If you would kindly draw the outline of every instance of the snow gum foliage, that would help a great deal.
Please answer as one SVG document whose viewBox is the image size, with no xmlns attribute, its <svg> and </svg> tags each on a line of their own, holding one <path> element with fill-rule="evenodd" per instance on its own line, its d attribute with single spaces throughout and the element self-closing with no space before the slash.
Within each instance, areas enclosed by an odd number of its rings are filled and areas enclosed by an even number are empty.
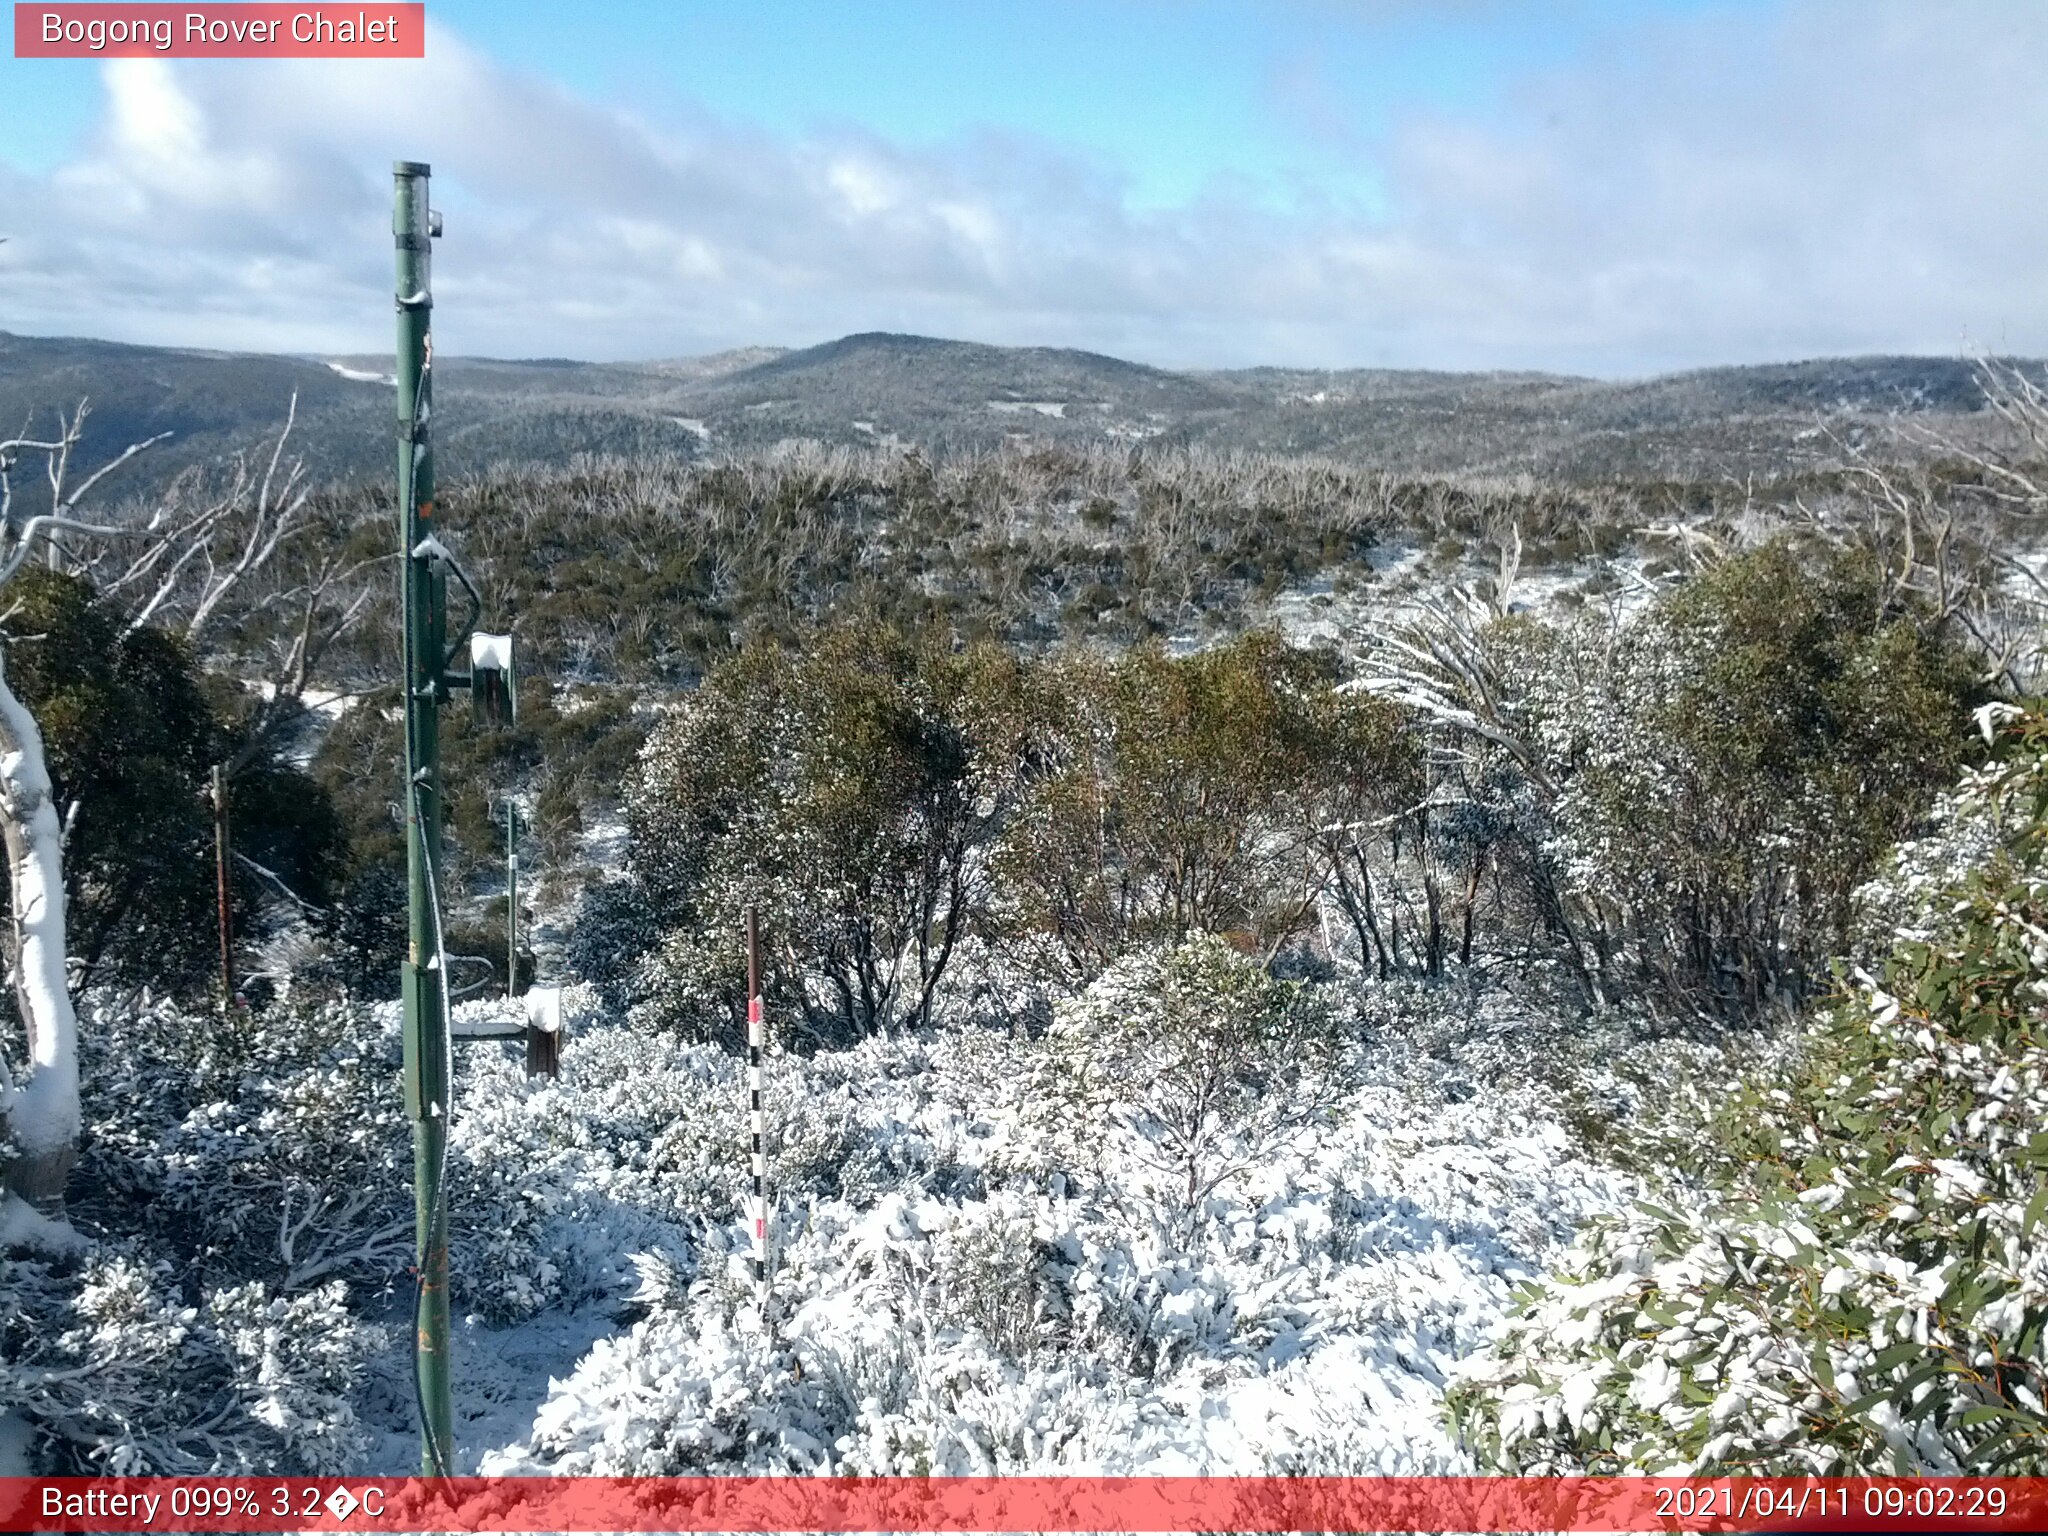
<svg viewBox="0 0 2048 1536">
<path fill-rule="evenodd" d="M 1057 979 L 1085 981 L 1128 952 L 1203 932 L 1238 934 L 1269 955 L 1298 935 L 1330 873 L 1333 858 L 1325 827 L 1413 803 L 1417 787 L 1412 748 L 1391 705 L 1370 696 L 1341 694 L 1331 656 L 1294 647 L 1269 630 L 1190 655 L 1174 658 L 1150 644 L 1116 657 L 1065 654 L 1045 663 L 1044 771 L 1034 776 L 991 856 L 1001 884 L 1006 937 L 1043 936 L 1063 964 Z"/>
<path fill-rule="evenodd" d="M 1961 728 L 1976 694 L 1970 657 L 1924 613 L 1889 600 L 1863 557 L 1837 554 L 1815 566 L 1780 541 L 1716 565 L 1620 629 L 1508 620 L 1489 641 L 1514 700 L 1506 712 L 1544 789 L 1538 839 L 1608 982 L 1649 989 L 1684 1008 L 1735 1015 L 1807 997 L 1851 939 L 1852 894 L 1961 768 L 1969 741 Z"/>
<path fill-rule="evenodd" d="M 976 942 L 1029 994 L 1081 985 L 1124 954 L 1201 931 L 1233 934 L 1269 957 L 1309 928 L 1336 857 L 1327 828 L 1416 798 L 1412 754 L 1392 705 L 1339 691 L 1331 657 L 1297 650 L 1267 631 L 1185 658 L 1148 646 L 1114 658 L 1074 652 L 1030 660 L 871 627 L 826 630 L 801 650 L 752 650 L 724 664 L 653 733 L 632 788 L 633 879 L 592 893 L 577 948 L 615 993 L 638 992 L 650 1017 L 704 1039 L 731 1035 L 741 986 L 732 925 L 746 904 L 758 904 L 777 943 L 767 977 L 770 999 L 816 1043 L 842 1043 L 892 1026 L 929 1024 L 946 995 L 948 969 Z"/>
<path fill-rule="evenodd" d="M 1490 1465 L 1519 1472 L 1697 1470 L 2038 1474 L 2048 1467 L 2048 1228 L 2048 856 L 2048 717 L 1997 706 L 1982 715 L 1988 732 L 2006 719 L 1999 758 L 1965 780 L 1931 846 L 1907 849 L 1896 864 L 1906 892 L 1873 892 L 1876 903 L 1916 907 L 1880 977 L 1859 971 L 1845 980 L 1843 1001 L 1816 1018 L 1776 1070 L 1734 1085 L 1699 1083 L 1673 1107 L 1662 1138 L 1667 1190 L 1628 1219 L 1593 1227 L 1474 1369 L 1456 1399 L 1462 1431 Z M 1958 847 L 1975 866 L 1957 882 L 1935 886 L 1927 872 L 1954 866 Z"/>
<path fill-rule="evenodd" d="M 132 628 L 117 603 L 100 596 L 86 579 L 31 564 L 10 580 L 6 613 L 0 620 L 10 685 L 39 722 L 59 813 L 70 818 L 64 855 L 70 959 L 75 986 L 104 982 L 188 993 L 211 975 L 214 899 L 210 812 L 202 796 L 212 763 L 232 761 L 237 847 L 280 875 L 305 899 L 323 903 L 342 835 L 325 797 L 307 776 L 277 754 L 285 741 L 244 739 L 245 690 L 209 674 L 182 640 L 148 624 Z M 267 893 L 238 869 L 233 891 L 239 933 L 254 930 Z"/>
<path fill-rule="evenodd" d="M 657 1018 L 706 1039 L 731 1031 L 745 979 L 732 925 L 745 906 L 758 905 L 777 944 L 766 979 L 772 996 L 821 1043 L 928 1022 L 936 988 L 986 895 L 984 872 L 969 855 L 1008 807 L 1022 768 L 1021 668 L 993 646 L 953 650 L 943 640 L 859 624 L 826 632 L 803 650 L 751 649 L 718 670 L 654 732 L 629 799 L 636 876 L 661 941 L 642 973 L 648 1006 Z"/>
</svg>

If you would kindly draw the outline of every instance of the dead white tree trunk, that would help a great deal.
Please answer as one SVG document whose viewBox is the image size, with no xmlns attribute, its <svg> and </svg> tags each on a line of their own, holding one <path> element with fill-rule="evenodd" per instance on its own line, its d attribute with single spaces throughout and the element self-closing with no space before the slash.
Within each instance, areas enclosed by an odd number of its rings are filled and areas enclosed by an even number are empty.
<svg viewBox="0 0 2048 1536">
<path fill-rule="evenodd" d="M 306 526 L 307 497 L 301 464 L 283 458 L 296 416 L 296 395 L 260 477 L 244 457 L 232 461 L 225 493 L 185 506 L 176 490 L 148 521 L 121 526 L 90 525 L 70 515 L 102 479 L 169 434 L 134 444 L 73 487 L 67 476 L 88 410 L 61 417 L 57 437 L 0 439 L 0 587 L 12 578 L 42 539 L 53 563 L 80 571 L 104 598 L 128 610 L 131 630 L 153 622 L 195 643 L 210 624 L 279 607 L 298 611 L 297 623 L 287 627 L 273 697 L 298 702 L 323 651 L 354 623 L 370 599 L 362 577 L 371 562 L 320 561 L 300 580 L 243 603 L 244 592 Z M 7 855 L 15 956 L 14 986 L 27 1035 L 29 1074 L 18 1084 L 0 1057 L 0 1206 L 16 1196 L 48 1211 L 61 1206 L 80 1126 L 76 1015 L 68 988 L 63 865 L 65 827 L 56 805 L 38 724 L 11 689 L 0 664 L 0 839 Z M 12 473 L 25 455 L 41 455 L 49 485 L 49 512 L 17 521 Z M 58 555 L 60 534 L 84 541 Z"/>
<path fill-rule="evenodd" d="M 14 986 L 28 1047 L 28 1076 L 18 1084 L 0 1057 L 0 1207 L 17 1197 L 42 1211 L 60 1210 L 75 1154 L 80 1118 L 76 1014 L 69 991 L 63 865 L 64 826 L 57 811 L 39 726 L 5 680 L 4 649 L 0 649 L 0 836 L 7 858 L 14 941 Z M 89 525 L 67 515 L 84 492 L 157 439 L 133 446 L 67 496 L 64 475 L 85 414 L 83 405 L 54 443 L 16 438 L 0 442 L 0 583 L 13 578 L 41 536 L 55 549 L 60 533 L 98 537 L 155 529 L 120 529 Z M 24 450 L 47 455 L 53 511 L 15 523 L 11 515 L 11 472 Z"/>
<path fill-rule="evenodd" d="M 0 1128 L 13 1149 L 0 1173 L 6 1191 L 45 1211 L 60 1207 L 74 1156 L 80 1120 L 76 1017 L 68 988 L 61 822 L 56 811 L 38 724 L 9 688 L 0 664 L 0 838 L 4 838 L 17 940 L 15 990 L 28 1037 L 31 1076 L 17 1086 L 0 1059 Z"/>
</svg>

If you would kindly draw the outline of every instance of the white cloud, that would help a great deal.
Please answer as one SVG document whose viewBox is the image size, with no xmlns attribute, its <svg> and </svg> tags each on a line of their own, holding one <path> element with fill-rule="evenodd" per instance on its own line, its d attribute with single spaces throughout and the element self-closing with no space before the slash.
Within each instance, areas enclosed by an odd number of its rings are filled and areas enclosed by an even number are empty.
<svg viewBox="0 0 2048 1536">
<path fill-rule="evenodd" d="M 2048 50 L 2048 8 L 2026 3 L 1934 6 L 1838 2 L 1641 21 L 1461 117 L 1412 111 L 1355 138 L 1384 194 L 1371 216 L 1325 201 L 1276 210 L 1268 190 L 1221 181 L 1185 207 L 1136 211 L 1113 172 L 1010 133 L 913 150 L 849 128 L 791 139 L 697 115 L 642 117 L 507 71 L 442 29 L 420 63 L 317 61 L 196 69 L 152 59 L 108 63 L 104 121 L 76 158 L 45 178 L 0 168 L 0 326 L 198 345 L 371 351 L 389 343 L 388 161 L 396 154 L 433 161 L 450 231 L 436 260 L 441 344 L 452 352 L 649 357 L 762 341 L 800 344 L 877 326 L 1006 342 L 1087 346 L 1165 362 L 1543 366 L 1615 373 L 1730 360 L 1872 350 L 2048 349 L 2048 203 L 2027 191 L 2048 138 L 2048 101 L 2030 74 Z M 1319 132 L 1349 132 L 1318 98 Z"/>
</svg>

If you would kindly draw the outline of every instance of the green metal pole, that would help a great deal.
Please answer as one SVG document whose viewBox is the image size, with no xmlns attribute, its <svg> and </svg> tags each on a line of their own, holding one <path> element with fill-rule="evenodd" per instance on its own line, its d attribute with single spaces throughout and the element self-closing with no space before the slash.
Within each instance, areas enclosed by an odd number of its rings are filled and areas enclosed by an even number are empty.
<svg viewBox="0 0 2048 1536">
<path fill-rule="evenodd" d="M 518 994 L 518 879 L 519 869 L 517 835 L 518 819 L 515 803 L 508 794 L 505 804 L 507 827 L 508 943 L 508 998 L 516 998 Z"/>
<path fill-rule="evenodd" d="M 402 971 L 406 1103 L 414 1125 L 418 1284 L 416 1343 L 423 1474 L 453 1471 L 446 1193 L 442 1179 L 450 1111 L 447 1038 L 437 913 L 442 811 L 437 707 L 445 698 L 445 581 L 432 554 L 434 485 L 431 449 L 431 234 L 438 233 L 428 203 L 429 166 L 402 161 L 394 164 L 394 235 L 396 250 L 398 464 L 409 914 L 408 945 Z"/>
</svg>

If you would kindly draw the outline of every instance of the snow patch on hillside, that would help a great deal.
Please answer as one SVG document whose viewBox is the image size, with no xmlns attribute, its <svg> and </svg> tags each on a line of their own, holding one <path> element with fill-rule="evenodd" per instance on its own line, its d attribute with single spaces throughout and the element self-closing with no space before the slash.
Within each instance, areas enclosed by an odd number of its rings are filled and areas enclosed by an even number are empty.
<svg viewBox="0 0 2048 1536">
<path fill-rule="evenodd" d="M 379 372 L 356 369 L 334 361 L 328 361 L 326 365 L 339 376 L 349 381 L 395 386 L 396 380 L 392 375 Z"/>
</svg>

